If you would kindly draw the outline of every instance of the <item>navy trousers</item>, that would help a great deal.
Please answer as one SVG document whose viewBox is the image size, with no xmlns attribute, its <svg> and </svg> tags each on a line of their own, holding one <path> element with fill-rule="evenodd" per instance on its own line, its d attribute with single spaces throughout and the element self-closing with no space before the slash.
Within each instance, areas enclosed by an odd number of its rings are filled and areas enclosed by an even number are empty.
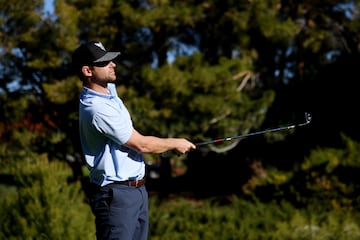
<svg viewBox="0 0 360 240">
<path fill-rule="evenodd" d="M 97 187 L 90 197 L 90 203 L 92 211 L 95 216 L 96 236 L 98 240 L 147 240 L 148 238 L 149 223 L 148 208 L 148 194 L 145 185 L 138 187 L 129 186 L 118 184 L 110 184 L 103 187 Z"/>
</svg>

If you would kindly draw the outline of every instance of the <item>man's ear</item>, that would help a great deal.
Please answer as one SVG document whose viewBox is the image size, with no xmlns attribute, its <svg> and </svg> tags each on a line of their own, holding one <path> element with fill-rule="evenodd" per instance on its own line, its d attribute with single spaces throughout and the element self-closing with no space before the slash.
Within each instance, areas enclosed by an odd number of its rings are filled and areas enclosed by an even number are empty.
<svg viewBox="0 0 360 240">
<path fill-rule="evenodd" d="M 92 76 L 92 72 L 89 66 L 82 66 L 81 70 L 84 76 Z"/>
</svg>

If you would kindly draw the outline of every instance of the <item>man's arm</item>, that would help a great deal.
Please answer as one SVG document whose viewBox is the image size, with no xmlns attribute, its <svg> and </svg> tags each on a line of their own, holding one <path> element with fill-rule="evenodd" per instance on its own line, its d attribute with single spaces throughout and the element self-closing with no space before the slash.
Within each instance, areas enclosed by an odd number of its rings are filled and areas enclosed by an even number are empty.
<svg viewBox="0 0 360 240">
<path fill-rule="evenodd" d="M 126 143 L 126 145 L 139 151 L 145 153 L 152 153 L 159 154 L 164 152 L 173 150 L 179 153 L 184 154 L 196 148 L 194 144 L 187 140 L 183 138 L 161 138 L 153 136 L 145 136 L 139 133 L 137 130 L 133 129 L 130 139 Z"/>
</svg>

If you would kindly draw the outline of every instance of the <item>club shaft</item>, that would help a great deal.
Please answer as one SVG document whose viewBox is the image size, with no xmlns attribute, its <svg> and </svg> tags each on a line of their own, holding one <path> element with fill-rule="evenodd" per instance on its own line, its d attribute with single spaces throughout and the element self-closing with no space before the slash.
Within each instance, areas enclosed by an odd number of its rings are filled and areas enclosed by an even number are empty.
<svg viewBox="0 0 360 240">
<path fill-rule="evenodd" d="M 210 144 L 223 142 L 226 141 L 230 141 L 236 139 L 244 138 L 252 136 L 259 135 L 272 132 L 287 130 L 294 128 L 297 126 L 301 126 L 304 124 L 301 124 L 297 125 L 290 125 L 288 126 L 271 129 L 259 131 L 241 135 L 228 137 L 217 139 L 212 140 L 204 142 L 197 143 L 194 145 L 199 146 L 201 146 Z"/>
<path fill-rule="evenodd" d="M 306 125 L 310 123 L 312 119 L 312 117 L 310 113 L 305 112 L 305 122 L 299 124 L 295 124 L 277 128 L 265 130 L 260 131 L 247 134 L 229 137 L 222 138 L 208 141 L 204 142 L 197 143 L 194 145 L 199 146 L 201 146 L 210 144 L 223 142 L 226 141 L 230 141 L 236 139 L 244 138 L 257 135 L 264 134 L 266 133 L 279 131 L 291 129 L 297 127 L 301 127 Z"/>
</svg>

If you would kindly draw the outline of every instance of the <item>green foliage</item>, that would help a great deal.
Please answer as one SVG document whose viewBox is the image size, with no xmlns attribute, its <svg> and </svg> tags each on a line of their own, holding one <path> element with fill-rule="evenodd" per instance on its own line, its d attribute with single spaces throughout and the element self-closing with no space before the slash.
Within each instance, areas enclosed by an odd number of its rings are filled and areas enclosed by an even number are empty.
<svg viewBox="0 0 360 240">
<path fill-rule="evenodd" d="M 277 223 L 276 230 L 274 234 L 272 239 L 278 240 L 287 239 L 305 240 L 309 239 L 328 240 L 335 239 L 339 240 L 344 239 L 354 240 L 360 238 L 360 227 L 357 223 L 355 219 L 350 212 L 339 214 L 334 211 L 328 214 L 319 216 L 315 214 L 310 214 L 307 216 L 305 211 L 301 212 L 300 211 L 296 211 L 292 218 L 287 221 Z"/>
<path fill-rule="evenodd" d="M 0 98 L 1 110 L 2 114 L 0 116 L 0 123 L 2 127 L 6 127 L 6 125 L 11 125 L 12 123 L 19 122 L 25 118 L 27 117 L 26 114 L 26 110 L 29 106 L 30 105 L 36 101 L 34 97 L 35 96 L 30 95 L 21 97 L 16 99 L 12 99 L 8 94 L 0 94 Z M 1 132 L 5 132 L 3 129 Z"/>
<path fill-rule="evenodd" d="M 251 195 L 255 195 L 266 202 L 270 199 L 280 199 L 285 198 L 297 205 L 302 206 L 309 204 L 316 206 L 321 206 L 322 209 L 327 208 L 328 210 L 333 209 L 351 208 L 355 211 L 359 210 L 358 204 L 360 200 L 358 195 L 360 183 L 357 177 L 360 167 L 359 163 L 360 155 L 359 151 L 360 147 L 359 143 L 343 135 L 344 148 L 320 148 L 312 150 L 309 156 L 305 158 L 303 162 L 295 164 L 293 171 L 280 171 L 279 169 L 269 166 L 265 167 L 260 163 L 251 166 L 254 173 L 247 183 L 242 187 L 245 193 Z"/>
<path fill-rule="evenodd" d="M 79 182 L 70 184 L 66 181 L 71 176 L 71 172 L 65 164 L 58 161 L 53 162 L 49 162 L 46 155 L 26 154 L 28 155 L 21 154 L 10 160 L 1 159 L 2 170 L 0 174 L 12 174 L 13 181 L 4 185 L 4 189 L 11 189 L 9 193 L 1 197 L 0 219 L 1 223 L 0 229 L 0 239 L 55 239 L 95 239 L 94 220 L 90 208 L 86 203 L 84 194 L 81 189 Z"/>
<path fill-rule="evenodd" d="M 289 40 L 293 39 L 296 35 L 297 31 L 299 31 L 299 25 L 293 21 L 289 18 L 285 19 L 279 21 L 278 15 L 282 4 L 277 1 L 254 1 L 251 5 L 251 11 L 254 17 L 250 24 L 255 27 L 258 26 L 266 38 L 272 39 L 277 42 L 287 44 Z"/>
<path fill-rule="evenodd" d="M 284 200 L 279 203 L 273 202 L 266 204 L 256 200 L 250 201 L 234 196 L 227 199 L 227 204 L 222 204 L 217 200 L 198 201 L 196 200 L 188 200 L 181 198 L 175 198 L 157 205 L 156 198 L 150 198 L 150 240 L 156 240 L 205 239 L 209 240 L 216 239 L 245 239 L 249 240 L 266 239 L 282 240 L 285 239 L 311 239 L 328 240 L 335 239 L 339 240 L 352 239 L 358 239 L 360 234 L 360 227 L 357 221 L 359 213 L 353 213 L 349 210 L 324 212 L 322 208 L 298 210 Z"/>
<path fill-rule="evenodd" d="M 337 168 L 341 166 L 355 168 L 360 168 L 360 143 L 356 142 L 345 135 L 341 135 L 344 143 L 344 148 L 341 149 L 329 148 L 314 149 L 311 153 L 309 157 L 307 157 L 302 165 L 302 170 L 307 170 L 311 168 L 314 168 L 318 166 L 325 165 L 326 173 L 331 173 Z"/>
<path fill-rule="evenodd" d="M 82 85 L 81 81 L 77 78 L 73 77 L 74 78 L 70 78 L 65 81 L 59 81 L 52 83 L 44 83 L 43 86 L 45 95 L 46 94 L 47 98 L 51 103 L 60 104 L 65 104 L 67 103 L 78 99 L 81 89 Z"/>
<path fill-rule="evenodd" d="M 38 109 L 38 101 L 35 95 L 24 95 L 15 100 L 13 100 L 8 94 L 1 94 L 0 97 L 1 108 L 4 113 L 0 118 L 0 139 L 3 148 L 7 148 L 7 152 L 11 154 L 13 150 L 16 153 L 30 151 L 34 151 L 43 152 L 45 148 L 47 153 L 54 149 L 54 146 L 64 140 L 65 136 L 65 132 L 53 131 L 54 125 L 48 113 L 43 113 L 44 109 Z"/>
<path fill-rule="evenodd" d="M 307 188 L 316 194 L 321 199 L 325 196 L 332 206 L 338 208 L 344 205 L 349 205 L 357 208 L 357 192 L 359 192 L 360 183 L 356 177 L 360 168 L 360 144 L 357 142 L 343 135 L 343 140 L 345 147 L 341 149 L 330 148 L 314 149 L 301 165 L 301 170 L 307 173 Z"/>
</svg>

